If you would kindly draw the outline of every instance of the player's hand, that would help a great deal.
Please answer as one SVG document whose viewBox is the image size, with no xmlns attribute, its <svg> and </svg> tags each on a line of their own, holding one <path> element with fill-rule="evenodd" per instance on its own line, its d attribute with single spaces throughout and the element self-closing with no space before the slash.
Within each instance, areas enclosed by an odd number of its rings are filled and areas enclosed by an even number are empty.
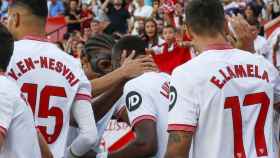
<svg viewBox="0 0 280 158">
<path fill-rule="evenodd" d="M 158 69 L 152 57 L 153 56 L 148 55 L 142 58 L 134 59 L 133 59 L 135 56 L 135 52 L 132 52 L 128 57 L 126 51 L 124 51 L 122 55 L 121 64 L 120 70 L 122 71 L 124 77 L 128 79 L 131 78 L 138 76 L 146 72 L 154 71 L 158 71 Z"/>
<path fill-rule="evenodd" d="M 257 32 L 258 32 L 256 28 L 248 24 L 248 23 L 240 14 L 236 16 L 234 15 L 230 17 L 228 16 L 226 17 L 228 21 L 231 25 L 234 32 L 230 32 L 229 36 L 227 37 L 231 38 L 228 40 L 236 47 L 240 49 L 252 52 L 252 53 L 255 52 L 254 47 L 254 40 L 255 40 L 257 36 Z"/>
</svg>

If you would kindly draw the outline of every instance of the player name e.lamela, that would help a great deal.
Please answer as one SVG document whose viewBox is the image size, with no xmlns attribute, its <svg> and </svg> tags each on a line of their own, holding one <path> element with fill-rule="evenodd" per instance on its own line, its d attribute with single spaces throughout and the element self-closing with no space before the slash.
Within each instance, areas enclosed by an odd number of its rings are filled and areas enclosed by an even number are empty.
<svg viewBox="0 0 280 158">
<path fill-rule="evenodd" d="M 212 83 L 220 89 L 222 89 L 228 81 L 229 81 L 236 78 L 248 78 L 252 77 L 254 78 L 258 78 L 267 82 L 269 82 L 269 78 L 268 74 L 266 70 L 262 70 L 262 72 L 259 68 L 258 65 L 254 65 L 249 64 L 245 65 L 239 65 L 227 66 L 226 68 L 220 69 L 219 68 L 218 74 L 219 72 L 219 77 L 215 76 L 211 76 L 213 77 L 210 79 L 211 84 Z"/>
<path fill-rule="evenodd" d="M 65 65 L 61 62 L 51 58 L 41 56 L 38 60 L 30 58 L 32 57 L 26 58 L 16 63 L 16 69 L 10 69 L 7 74 L 15 80 L 17 80 L 25 74 L 29 72 L 38 68 L 43 69 L 47 69 L 55 72 L 60 74 L 65 77 L 66 81 L 67 80 L 71 87 L 75 86 L 79 81 L 79 80 L 71 70 Z M 19 71 L 14 71 L 17 70 Z"/>
</svg>

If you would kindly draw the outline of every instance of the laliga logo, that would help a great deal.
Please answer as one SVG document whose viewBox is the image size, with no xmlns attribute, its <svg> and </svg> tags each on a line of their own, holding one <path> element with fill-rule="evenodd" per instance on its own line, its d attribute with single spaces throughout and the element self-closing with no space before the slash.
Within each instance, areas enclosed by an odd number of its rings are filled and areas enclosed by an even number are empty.
<svg viewBox="0 0 280 158">
<path fill-rule="evenodd" d="M 132 91 L 133 92 L 129 92 L 126 97 L 126 105 L 129 111 L 133 111 L 137 109 L 138 109 L 142 102 L 142 98 L 140 94 L 138 92 Z"/>
<path fill-rule="evenodd" d="M 171 86 L 170 89 L 169 99 L 170 99 L 169 111 L 171 111 L 175 105 L 175 104 L 177 100 L 177 92 L 175 88 L 176 87 Z"/>
</svg>

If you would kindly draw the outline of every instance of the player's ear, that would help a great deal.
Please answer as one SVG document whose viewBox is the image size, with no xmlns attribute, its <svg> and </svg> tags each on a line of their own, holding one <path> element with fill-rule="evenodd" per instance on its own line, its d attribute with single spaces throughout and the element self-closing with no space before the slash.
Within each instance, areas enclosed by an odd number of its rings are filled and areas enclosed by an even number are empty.
<svg viewBox="0 0 280 158">
<path fill-rule="evenodd" d="M 20 17 L 19 13 L 12 13 L 8 18 L 8 27 L 11 28 L 15 28 L 19 27 L 20 21 Z"/>
</svg>

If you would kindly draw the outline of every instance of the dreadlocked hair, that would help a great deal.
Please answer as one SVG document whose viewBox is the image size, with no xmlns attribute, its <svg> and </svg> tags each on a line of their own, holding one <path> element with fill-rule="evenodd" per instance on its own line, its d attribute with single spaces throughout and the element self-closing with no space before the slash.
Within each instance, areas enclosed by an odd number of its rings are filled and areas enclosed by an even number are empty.
<svg viewBox="0 0 280 158">
<path fill-rule="evenodd" d="M 107 50 L 111 51 L 116 42 L 114 40 L 112 36 L 104 34 L 98 34 L 100 35 L 91 36 L 93 37 L 89 38 L 85 45 L 85 50 L 86 54 L 90 55 L 89 54 L 89 53 L 94 52 L 100 50 Z"/>
</svg>

